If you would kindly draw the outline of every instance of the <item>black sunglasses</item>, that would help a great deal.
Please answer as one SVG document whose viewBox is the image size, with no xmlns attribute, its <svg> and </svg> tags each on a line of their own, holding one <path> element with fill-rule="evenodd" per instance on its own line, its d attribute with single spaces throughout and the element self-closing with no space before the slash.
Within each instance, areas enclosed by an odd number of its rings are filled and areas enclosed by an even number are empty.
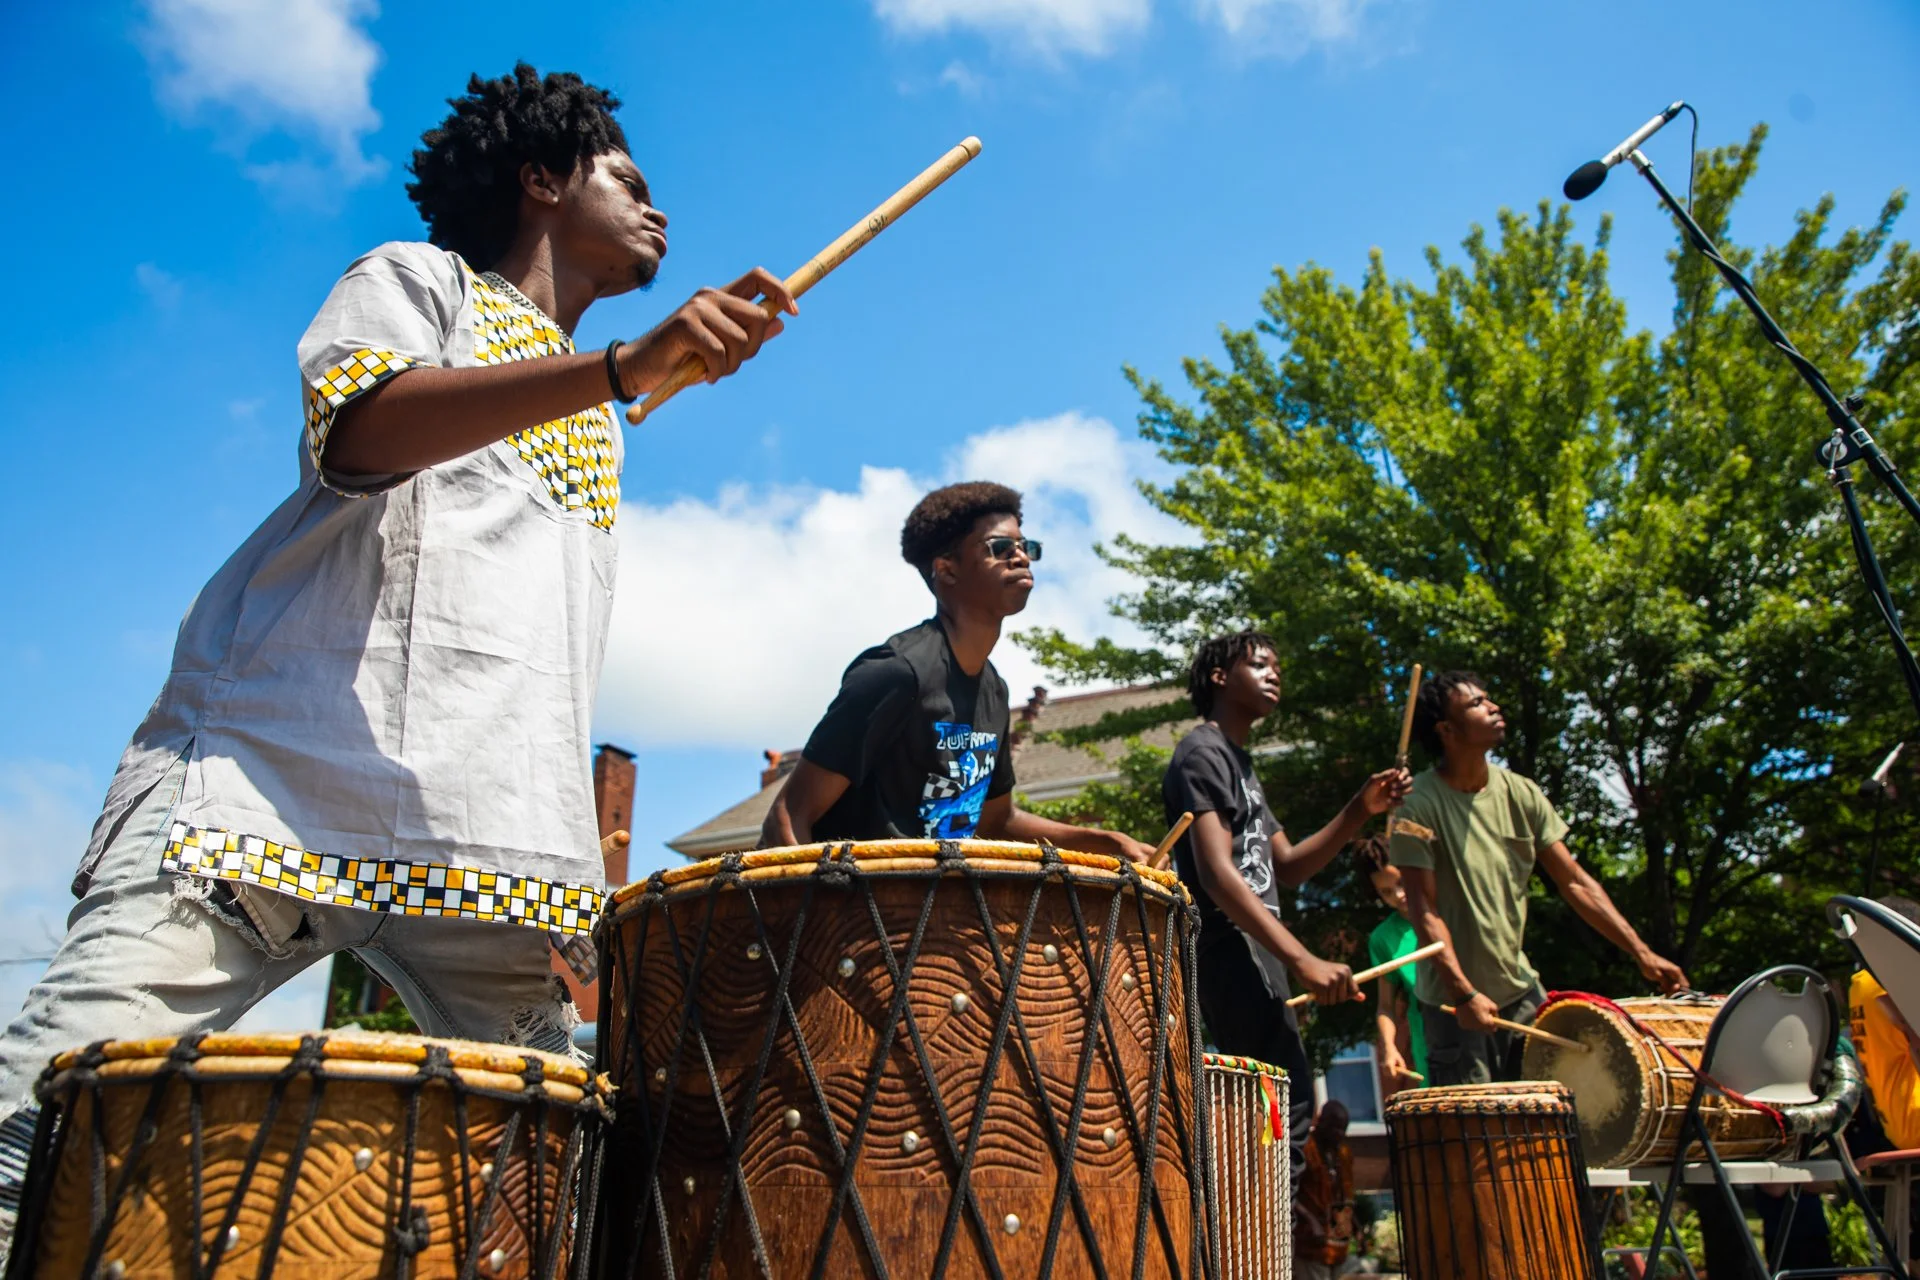
<svg viewBox="0 0 1920 1280">
<path fill-rule="evenodd" d="M 1030 562 L 1038 562 L 1042 557 L 1042 544 L 1037 540 L 1004 536 L 993 536 L 985 539 L 985 544 L 992 558 L 999 560 L 1011 559 L 1017 547 Z"/>
</svg>

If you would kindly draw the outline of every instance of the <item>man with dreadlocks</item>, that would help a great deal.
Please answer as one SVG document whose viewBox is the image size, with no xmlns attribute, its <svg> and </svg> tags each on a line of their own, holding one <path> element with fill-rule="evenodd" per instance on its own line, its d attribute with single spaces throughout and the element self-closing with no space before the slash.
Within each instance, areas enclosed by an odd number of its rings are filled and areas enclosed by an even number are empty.
<svg viewBox="0 0 1920 1280">
<path fill-rule="evenodd" d="M 1202 722 L 1177 743 L 1163 781 L 1163 800 L 1170 825 L 1189 810 L 1195 819 L 1175 850 L 1175 865 L 1201 910 L 1198 998 L 1208 1031 L 1220 1051 L 1282 1066 L 1289 1078 L 1292 1185 L 1296 1198 L 1303 1184 L 1306 1139 L 1313 1107 L 1312 1076 L 1294 1013 L 1288 1006 L 1291 974 L 1322 1005 L 1363 998 L 1349 966 L 1317 957 L 1281 922 L 1278 886 L 1298 887 L 1319 871 L 1375 816 L 1400 803 L 1411 782 L 1405 770 L 1389 769 L 1373 774 L 1330 823 L 1297 843 L 1290 841 L 1268 807 L 1247 744 L 1254 725 L 1277 707 L 1281 690 L 1276 648 L 1269 635 L 1245 631 L 1204 641 L 1189 670 L 1188 693 Z"/>
<path fill-rule="evenodd" d="M 618 99 L 570 74 L 541 75 L 523 63 L 505 78 L 472 82 L 412 157 L 412 196 L 432 242 L 383 244 L 347 268 L 297 346 L 306 406 L 298 486 L 204 587 L 180 626 L 169 679 L 122 759 L 73 885 L 80 900 L 59 950 L 0 1044 L 0 1250 L 10 1237 L 36 1075 L 54 1053 L 104 1038 L 177 1036 L 227 1026 L 281 983 L 328 954 L 348 948 L 397 991 L 428 1033 L 567 1051 L 574 1011 L 550 971 L 548 936 L 590 931 L 603 891 L 587 737 L 612 595 L 622 442 L 607 402 L 643 395 L 692 354 L 714 379 L 732 372 L 782 327 L 751 301 L 760 294 L 795 313 L 778 279 L 759 269 L 721 290 L 703 289 L 640 338 L 577 354 L 570 335 L 593 301 L 647 286 L 667 249 L 666 223 L 613 115 Z"/>
<path fill-rule="evenodd" d="M 1416 991 L 1432 1085 L 1447 1086 L 1518 1080 L 1523 1048 L 1520 1036 L 1499 1022 L 1530 1024 L 1547 997 L 1523 948 L 1530 883 L 1536 864 L 1583 922 L 1632 958 L 1643 978 L 1668 993 L 1687 985 L 1681 966 L 1651 950 L 1621 914 L 1600 882 L 1574 858 L 1564 840 L 1570 831 L 1536 782 L 1488 761 L 1506 738 L 1506 720 L 1478 675 L 1451 670 L 1428 678 L 1415 699 L 1412 732 L 1435 763 L 1414 780 L 1407 804 L 1390 840 L 1390 860 L 1401 874 L 1409 919 L 1421 945 L 1444 941 L 1446 949 L 1418 968 Z"/>
<path fill-rule="evenodd" d="M 900 837 L 958 839 L 974 837 L 1036 842 L 1143 862 L 1153 849 L 1123 832 L 1075 827 L 1020 810 L 1014 803 L 1008 689 L 989 659 L 1006 619 L 1024 609 L 1035 582 L 1031 565 L 1041 557 L 1041 544 L 1022 535 L 1020 493 L 1003 485 L 971 481 L 931 491 L 910 512 L 901 534 L 901 551 L 935 596 L 936 615 L 861 653 L 844 673 L 840 690 L 813 731 L 798 765 L 774 800 L 762 829 L 763 846 Z"/>
</svg>

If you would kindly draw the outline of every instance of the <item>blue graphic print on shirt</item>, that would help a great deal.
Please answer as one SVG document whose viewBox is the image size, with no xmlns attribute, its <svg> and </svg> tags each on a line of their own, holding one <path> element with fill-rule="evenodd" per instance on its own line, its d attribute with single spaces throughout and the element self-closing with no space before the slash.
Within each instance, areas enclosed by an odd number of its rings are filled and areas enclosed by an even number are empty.
<svg viewBox="0 0 1920 1280">
<path fill-rule="evenodd" d="M 977 828 L 997 759 L 998 733 L 975 732 L 970 724 L 935 720 L 936 751 L 947 772 L 928 775 L 919 812 L 926 836 L 936 839 L 963 839 L 971 837 Z"/>
</svg>

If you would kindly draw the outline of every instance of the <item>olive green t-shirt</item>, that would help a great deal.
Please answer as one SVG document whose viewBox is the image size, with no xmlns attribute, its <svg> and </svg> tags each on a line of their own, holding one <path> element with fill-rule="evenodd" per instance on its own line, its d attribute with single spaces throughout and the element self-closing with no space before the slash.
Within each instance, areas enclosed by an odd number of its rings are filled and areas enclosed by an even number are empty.
<svg viewBox="0 0 1920 1280">
<path fill-rule="evenodd" d="M 1568 829 L 1534 781 L 1491 764 L 1487 786 L 1477 793 L 1458 792 L 1430 769 L 1416 776 L 1409 797 L 1397 813 L 1389 852 L 1393 866 L 1431 868 L 1435 879 L 1438 912 L 1448 928 L 1459 964 L 1476 989 L 1502 1006 L 1526 992 L 1538 979 L 1523 950 L 1529 882 L 1538 851 L 1564 838 Z M 1437 964 L 1421 964 L 1416 995 L 1425 1004 L 1451 1003 L 1455 993 L 1446 989 Z M 1427 830 L 1429 837 L 1402 829 L 1407 821 Z"/>
</svg>

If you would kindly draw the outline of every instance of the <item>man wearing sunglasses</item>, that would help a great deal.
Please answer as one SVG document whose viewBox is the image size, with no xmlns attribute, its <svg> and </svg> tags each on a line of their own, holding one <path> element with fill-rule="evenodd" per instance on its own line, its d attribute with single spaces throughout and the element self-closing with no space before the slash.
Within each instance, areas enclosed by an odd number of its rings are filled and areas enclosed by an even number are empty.
<svg viewBox="0 0 1920 1280">
<path fill-rule="evenodd" d="M 809 739 L 799 763 L 771 807 L 761 835 L 764 847 L 843 839 L 920 838 L 1044 840 L 1060 847 L 1144 861 L 1152 848 L 1120 832 L 1070 826 L 1022 811 L 1014 805 L 1008 688 L 989 660 L 1005 620 L 1025 608 L 1042 545 L 1021 535 L 1021 494 L 1002 485 L 975 481 L 934 490 L 913 509 L 902 530 L 902 553 L 937 598 L 936 616 L 860 654 L 843 675 L 842 687 Z"/>
</svg>

